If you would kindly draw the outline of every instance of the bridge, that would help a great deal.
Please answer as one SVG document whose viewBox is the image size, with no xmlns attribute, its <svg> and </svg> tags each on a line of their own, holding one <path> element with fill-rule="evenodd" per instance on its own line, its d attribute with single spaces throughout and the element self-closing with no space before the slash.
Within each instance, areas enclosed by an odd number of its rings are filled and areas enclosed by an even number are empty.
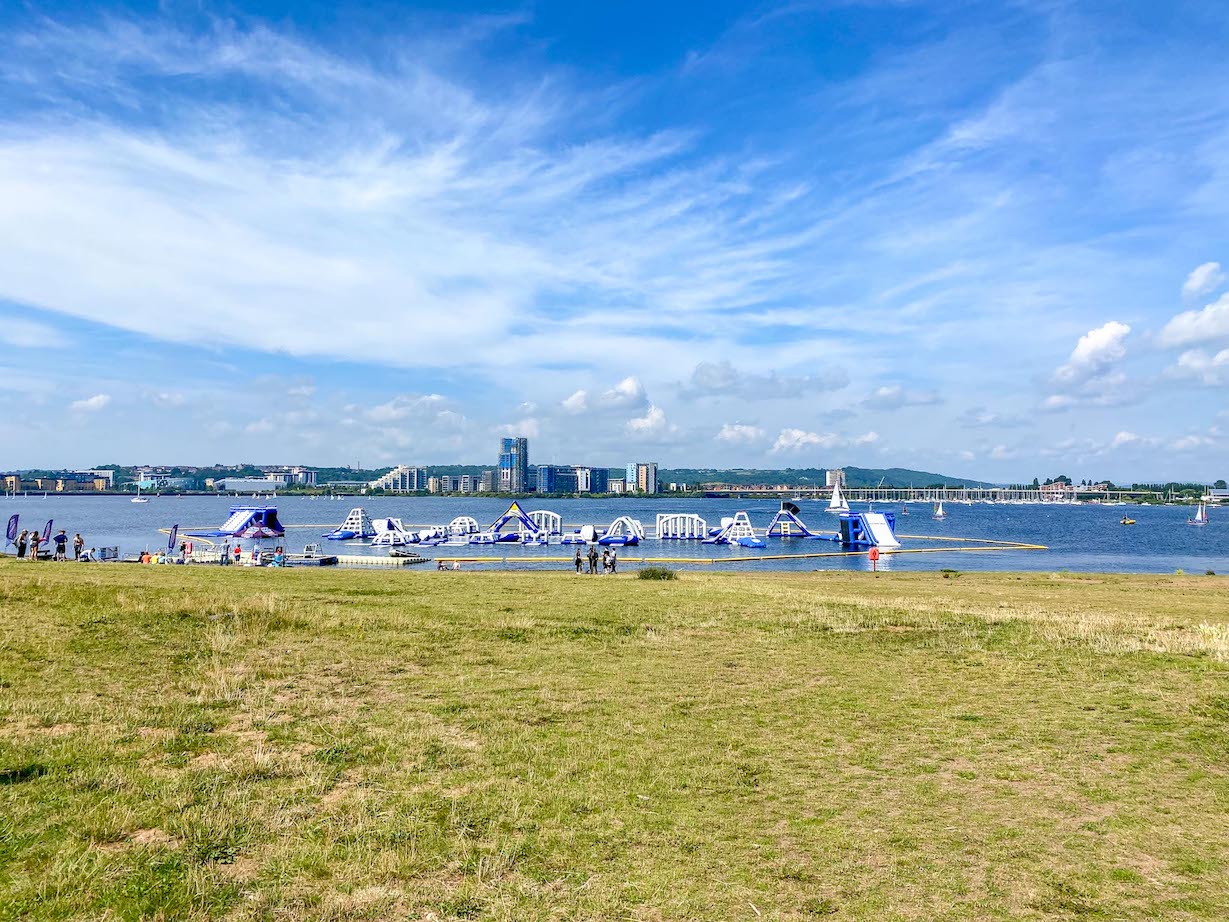
<svg viewBox="0 0 1229 922">
<path fill-rule="evenodd" d="M 1058 491 L 1039 488 L 979 487 L 842 487 L 841 492 L 847 501 L 878 503 L 982 503 L 1067 503 L 1077 500 L 1110 502 L 1150 500 L 1159 502 L 1168 499 L 1164 494 L 1148 491 L 1124 491 L 1088 490 Z M 734 498 L 797 498 L 826 501 L 831 498 L 833 488 L 824 486 L 755 485 L 750 486 L 723 485 L 705 487 L 705 497 Z"/>
</svg>

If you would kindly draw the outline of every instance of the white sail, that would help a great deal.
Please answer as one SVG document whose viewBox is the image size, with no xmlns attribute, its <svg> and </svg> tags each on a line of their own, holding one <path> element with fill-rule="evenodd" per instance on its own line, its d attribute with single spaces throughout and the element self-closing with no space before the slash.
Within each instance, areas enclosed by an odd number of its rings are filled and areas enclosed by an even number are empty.
<svg viewBox="0 0 1229 922">
<path fill-rule="evenodd" d="M 943 506 L 943 502 L 940 500 L 935 507 L 933 517 L 937 519 L 945 518 L 946 514 Z"/>
<path fill-rule="evenodd" d="M 826 511 L 835 513 L 848 512 L 849 508 L 848 504 L 842 495 L 840 491 L 839 483 L 834 483 L 832 496 Z"/>
<path fill-rule="evenodd" d="M 1190 524 L 1202 525 L 1206 525 L 1208 521 L 1207 510 L 1206 504 L 1202 503 L 1199 503 L 1195 514 Z"/>
</svg>

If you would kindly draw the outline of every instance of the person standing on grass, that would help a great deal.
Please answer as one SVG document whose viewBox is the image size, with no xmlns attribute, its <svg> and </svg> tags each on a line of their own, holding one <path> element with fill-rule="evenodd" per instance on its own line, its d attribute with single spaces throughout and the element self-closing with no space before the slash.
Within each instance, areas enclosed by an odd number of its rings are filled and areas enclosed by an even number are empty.
<svg viewBox="0 0 1229 922">
<path fill-rule="evenodd" d="M 610 553 L 609 549 L 603 549 L 601 561 L 602 563 L 602 571 L 604 575 L 610 568 L 609 557 Z"/>
<path fill-rule="evenodd" d="M 597 570 L 598 553 L 595 546 L 591 545 L 588 552 L 588 574 L 592 575 L 596 574 Z"/>
<path fill-rule="evenodd" d="M 65 530 L 61 529 L 53 538 L 55 549 L 53 559 L 59 561 L 66 561 L 67 557 L 67 546 L 68 538 Z"/>
<path fill-rule="evenodd" d="M 23 529 L 18 538 L 16 544 L 16 552 L 18 560 L 25 558 L 30 533 L 28 529 Z"/>
<path fill-rule="evenodd" d="M 85 543 L 83 538 L 80 533 L 76 533 L 73 540 L 74 560 L 80 560 L 85 547 Z"/>
<path fill-rule="evenodd" d="M 612 548 L 609 560 L 610 571 L 613 576 L 617 571 L 617 551 Z"/>
<path fill-rule="evenodd" d="M 583 564 L 580 550 L 577 548 L 574 559 L 575 571 L 577 574 L 581 574 Z"/>
<path fill-rule="evenodd" d="M 30 559 L 34 561 L 38 560 L 39 549 L 42 539 L 40 533 L 36 531 L 32 531 L 30 535 Z"/>
<path fill-rule="evenodd" d="M 228 566 L 230 563 L 230 549 L 229 542 L 223 543 L 223 545 L 219 561 L 221 566 Z"/>
</svg>

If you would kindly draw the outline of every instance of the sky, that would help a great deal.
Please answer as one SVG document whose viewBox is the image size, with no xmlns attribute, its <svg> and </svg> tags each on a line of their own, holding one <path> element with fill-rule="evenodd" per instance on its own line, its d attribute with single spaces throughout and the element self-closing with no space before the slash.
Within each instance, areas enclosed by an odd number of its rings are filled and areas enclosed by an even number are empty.
<svg viewBox="0 0 1229 922">
<path fill-rule="evenodd" d="M 331 465 L 494 463 L 501 435 L 528 436 L 531 462 L 720 467 L 907 467 L 1005 483 L 1064 473 L 1077 479 L 1208 481 L 1229 476 L 1229 22 L 1214 3 L 914 2 L 895 0 L 757 3 L 165 3 L 6 3 L 0 11 L 0 469 L 126 463 L 297 463 Z"/>
</svg>

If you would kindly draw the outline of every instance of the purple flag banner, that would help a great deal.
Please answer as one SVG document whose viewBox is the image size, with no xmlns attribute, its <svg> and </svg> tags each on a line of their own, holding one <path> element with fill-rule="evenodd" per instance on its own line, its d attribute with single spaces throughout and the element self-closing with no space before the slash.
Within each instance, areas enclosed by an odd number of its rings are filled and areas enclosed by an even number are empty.
<svg viewBox="0 0 1229 922">
<path fill-rule="evenodd" d="M 168 551 L 174 552 L 176 546 L 178 531 L 178 524 L 175 524 L 170 531 L 168 541 Z"/>
<path fill-rule="evenodd" d="M 51 534 L 53 523 L 53 519 L 49 519 L 45 527 L 41 540 L 42 543 L 45 544 L 50 541 Z"/>
<path fill-rule="evenodd" d="M 6 531 L 6 544 L 11 544 L 15 541 L 18 531 L 19 514 L 13 514 L 8 521 Z"/>
</svg>

